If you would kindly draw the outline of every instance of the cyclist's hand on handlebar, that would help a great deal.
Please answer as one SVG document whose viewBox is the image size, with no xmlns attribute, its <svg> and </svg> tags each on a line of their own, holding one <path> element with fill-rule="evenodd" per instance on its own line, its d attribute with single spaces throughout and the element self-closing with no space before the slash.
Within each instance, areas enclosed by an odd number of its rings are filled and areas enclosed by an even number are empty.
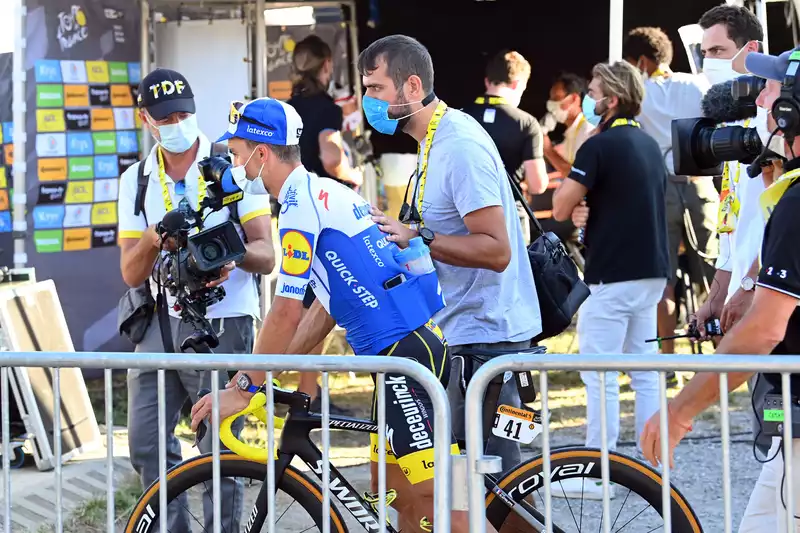
<svg viewBox="0 0 800 533">
<path fill-rule="evenodd" d="M 588 220 L 589 214 L 589 209 L 586 204 L 586 200 L 582 200 L 580 204 L 573 209 L 572 213 L 571 218 L 573 225 L 577 228 L 582 228 L 586 226 Z"/>
<path fill-rule="evenodd" d="M 219 392 L 220 408 L 220 422 L 229 417 L 245 409 L 249 404 L 252 395 L 242 391 L 237 388 L 228 388 Z M 191 412 L 192 419 L 191 424 L 192 431 L 196 432 L 198 428 L 203 420 L 211 421 L 211 416 L 213 401 L 212 394 L 207 394 L 201 398 L 193 406 Z"/>
<path fill-rule="evenodd" d="M 660 411 L 657 411 L 646 423 L 642 432 L 640 442 L 643 455 L 646 460 L 656 467 L 664 462 L 661 453 Z M 691 419 L 683 420 L 677 417 L 674 410 L 668 408 L 668 420 L 669 464 L 670 468 L 674 468 L 674 449 L 687 433 L 692 430 Z"/>
</svg>

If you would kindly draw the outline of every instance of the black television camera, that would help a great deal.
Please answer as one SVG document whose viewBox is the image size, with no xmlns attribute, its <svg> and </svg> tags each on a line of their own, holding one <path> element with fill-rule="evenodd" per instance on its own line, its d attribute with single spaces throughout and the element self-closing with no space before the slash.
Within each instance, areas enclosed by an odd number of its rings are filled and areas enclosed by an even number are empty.
<svg viewBox="0 0 800 533">
<path fill-rule="evenodd" d="M 748 173 L 751 178 L 761 174 L 761 167 L 773 159 L 784 159 L 771 150 L 765 148 L 756 128 L 747 128 L 740 126 L 728 126 L 718 127 L 719 123 L 734 122 L 755 117 L 757 112 L 756 99 L 766 83 L 763 79 L 753 76 L 742 76 L 733 80 L 715 85 L 708 91 L 702 102 L 704 117 L 699 118 L 677 119 L 672 121 L 672 147 L 674 168 L 677 175 L 714 176 L 722 175 L 724 161 L 737 161 L 748 165 Z"/>
<path fill-rule="evenodd" d="M 205 316 L 208 307 L 222 300 L 226 295 L 222 286 L 207 287 L 208 283 L 219 278 L 225 265 L 241 260 L 246 253 L 245 245 L 231 221 L 203 230 L 204 215 L 218 210 L 243 198 L 243 192 L 235 183 L 230 174 L 231 163 L 226 157 L 212 156 L 198 163 L 206 193 L 197 211 L 184 198 L 177 208 L 167 213 L 156 229 L 162 237 L 162 246 L 171 240 L 174 244 L 174 249 L 161 256 L 157 269 L 160 292 L 168 291 L 177 301 L 173 308 L 181 313 L 181 319 L 192 324 L 195 332 L 180 345 L 183 351 L 189 346 L 196 351 L 208 351 L 203 345 L 214 349 L 220 342 Z M 193 229 L 201 230 L 190 236 Z"/>
</svg>

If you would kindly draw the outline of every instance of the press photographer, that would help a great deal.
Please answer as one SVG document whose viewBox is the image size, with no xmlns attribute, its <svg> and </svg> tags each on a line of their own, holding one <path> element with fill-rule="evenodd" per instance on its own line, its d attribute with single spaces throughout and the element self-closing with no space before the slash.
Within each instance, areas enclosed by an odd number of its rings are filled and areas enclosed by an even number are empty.
<svg viewBox="0 0 800 533">
<path fill-rule="evenodd" d="M 202 179 L 200 163 L 212 155 L 228 154 L 225 146 L 213 146 L 198 129 L 193 91 L 185 78 L 176 71 L 158 68 L 142 79 L 137 103 L 141 120 L 157 143 L 143 162 L 134 164 L 121 176 L 118 204 L 122 277 L 132 289 L 120 303 L 120 328 L 136 345 L 136 352 L 173 352 L 189 346 L 185 339 L 199 340 L 197 326 L 207 319 L 209 332 L 218 338 L 218 353 L 253 353 L 254 319 L 260 316 L 255 274 L 269 274 L 275 263 L 267 197 L 241 193 L 240 201 L 230 202 L 215 211 L 203 209 L 202 215 L 194 212 L 226 197 L 223 188 L 232 191 L 230 181 L 217 184 Z M 158 421 L 157 370 L 130 370 L 128 374 L 128 421 L 131 461 L 146 487 L 158 477 Z M 185 401 L 196 399 L 199 389 L 210 388 L 210 372 L 165 370 L 165 395 L 168 440 L 167 469 L 182 461 L 174 429 Z M 222 525 L 228 531 L 238 531 L 242 490 L 231 480 L 222 480 L 222 495 L 234 504 L 223 508 Z M 220 241 L 213 238 L 216 232 L 225 234 L 234 244 L 233 233 L 246 243 L 243 256 L 234 264 L 218 265 Z M 180 502 L 175 502 L 169 512 L 170 531 L 188 531 L 188 517 Z M 153 311 L 158 293 L 164 293 L 169 319 L 161 320 Z M 205 527 L 210 530 L 213 516 L 209 500 L 205 502 Z M 201 221 L 206 235 L 189 235 L 190 226 Z M 216 173 L 206 160 L 202 169 L 207 178 Z M 211 451 L 211 439 L 204 439 L 200 446 L 202 453 Z M 219 386 L 224 388 L 227 376 L 221 373 Z M 172 332 L 162 341 L 162 330 Z"/>
<path fill-rule="evenodd" d="M 800 65 L 800 48 L 775 57 L 757 53 L 749 53 L 745 60 L 747 71 L 768 81 L 759 98 L 759 103 L 771 109 L 766 121 L 772 134 L 782 137 L 787 155 L 791 156 L 785 167 L 786 173 L 761 195 L 758 204 L 767 221 L 760 255 L 761 263 L 752 303 L 742 318 L 722 339 L 717 351 L 726 354 L 768 354 L 779 355 L 800 353 L 800 248 L 796 244 L 796 232 L 800 224 L 800 187 L 796 186 L 800 171 L 800 137 L 800 87 L 795 76 Z M 767 417 L 762 409 L 759 414 L 762 432 L 772 438 L 772 446 L 749 502 L 739 529 L 740 533 L 786 530 L 783 453 L 782 424 L 770 423 L 774 418 Z M 718 375 L 714 373 L 698 373 L 668 406 L 669 460 L 672 465 L 674 448 L 691 428 L 692 419 L 719 398 Z M 794 416 L 792 451 L 795 487 L 800 484 L 800 426 L 800 403 L 796 395 L 800 389 L 799 376 L 791 375 L 791 406 L 784 406 L 781 397 L 781 375 L 764 373 L 760 376 L 772 387 L 767 400 L 782 421 L 784 410 L 791 409 Z M 655 465 L 667 459 L 660 457 L 659 413 L 648 421 L 641 440 L 644 456 Z M 752 376 L 752 372 L 727 374 L 729 390 L 734 390 Z M 795 508 L 800 508 L 800 490 L 793 493 Z M 800 524 L 795 518 L 795 527 Z"/>
</svg>

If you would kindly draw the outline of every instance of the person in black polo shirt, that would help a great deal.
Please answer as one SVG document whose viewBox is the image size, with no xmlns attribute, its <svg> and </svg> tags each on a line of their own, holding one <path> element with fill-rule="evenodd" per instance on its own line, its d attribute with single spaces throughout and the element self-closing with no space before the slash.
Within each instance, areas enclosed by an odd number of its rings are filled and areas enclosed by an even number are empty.
<svg viewBox="0 0 800 533">
<path fill-rule="evenodd" d="M 333 62 L 331 47 L 316 35 L 310 35 L 296 44 L 292 57 L 293 71 L 292 97 L 287 101 L 299 114 L 303 122 L 303 130 L 300 138 L 301 160 L 306 169 L 319 176 L 331 178 L 355 190 L 362 184 L 362 175 L 351 167 L 342 145 L 343 110 L 327 92 L 333 76 Z M 312 409 L 318 409 L 321 404 L 317 382 L 317 373 L 302 373 L 298 390 L 315 397 Z M 309 286 L 304 301 L 304 306 L 307 310 L 316 298 Z M 309 353 L 320 354 L 323 347 L 321 343 Z M 348 414 L 343 410 L 336 407 L 337 414 Z"/>
<path fill-rule="evenodd" d="M 548 185 L 548 175 L 543 156 L 543 135 L 538 121 L 530 114 L 518 108 L 522 95 L 526 88 L 531 71 L 530 65 L 521 54 L 513 51 L 501 51 L 487 64 L 485 81 L 486 91 L 485 95 L 477 98 L 474 103 L 462 110 L 477 120 L 484 128 L 495 143 L 508 173 L 519 184 L 528 198 L 544 193 Z M 518 209 L 526 244 L 530 243 L 530 220 L 518 202 Z"/>
<path fill-rule="evenodd" d="M 800 354 L 800 247 L 797 240 L 800 222 L 800 157 L 800 128 L 784 132 L 778 129 L 775 115 L 782 115 L 789 106 L 785 103 L 775 103 L 780 94 L 784 76 L 793 82 L 792 70 L 796 71 L 800 60 L 789 61 L 790 54 L 800 52 L 799 48 L 776 57 L 750 52 L 744 59 L 746 70 L 752 74 L 768 80 L 757 101 L 759 106 L 772 110 L 767 119 L 768 130 L 784 137 L 785 153 L 794 156 L 784 167 L 784 173 L 761 196 L 759 201 L 762 213 L 767 220 L 760 255 L 760 271 L 750 306 L 736 325 L 726 332 L 717 349 L 717 354 L 770 354 L 777 355 Z M 785 504 L 784 453 L 787 445 L 781 437 L 772 436 L 772 445 L 748 504 L 738 531 L 744 533 L 787 530 Z M 692 419 L 719 399 L 719 376 L 715 373 L 697 373 L 680 393 L 668 403 L 669 461 L 672 467 L 674 449 L 691 428 Z M 659 412 L 647 422 L 641 443 L 645 458 L 655 465 L 662 461 Z M 792 456 L 795 516 L 800 510 L 800 434 L 793 434 Z M 728 388 L 733 391 L 751 377 L 753 372 L 730 372 L 728 376 Z M 781 374 L 762 373 L 762 377 L 772 386 L 772 394 L 782 394 Z M 800 374 L 791 374 L 790 381 L 792 404 L 798 404 L 800 392 Z M 800 105 L 800 90 L 796 85 L 791 95 L 794 106 Z M 765 417 L 762 410 L 757 415 L 761 421 Z M 795 528 L 800 526 L 800 520 L 795 519 Z M 791 143 L 785 140 L 791 134 Z M 793 418 L 794 428 L 798 421 Z"/>
<path fill-rule="evenodd" d="M 641 76 L 632 66 L 624 62 L 596 65 L 582 109 L 587 120 L 598 125 L 597 132 L 579 148 L 571 172 L 553 196 L 553 217 L 561 222 L 571 217 L 577 227 L 585 227 L 585 280 L 593 292 L 580 309 L 577 328 L 580 354 L 656 353 L 656 345 L 644 343 L 646 339 L 656 336 L 657 308 L 669 276 L 665 203 L 666 173 L 658 145 L 633 119 L 640 111 L 644 88 Z M 636 428 L 638 436 L 647 420 L 659 407 L 657 372 L 631 372 L 631 385 L 636 393 Z M 600 383 L 598 372 L 580 372 L 587 389 L 587 424 L 586 447 L 601 448 L 600 401 Z M 619 432 L 619 388 L 617 372 L 608 372 L 606 377 L 608 449 L 615 449 Z M 583 496 L 594 500 L 602 497 L 601 485 L 583 487 Z M 576 484 L 562 482 L 568 497 L 581 493 L 581 479 Z"/>
</svg>

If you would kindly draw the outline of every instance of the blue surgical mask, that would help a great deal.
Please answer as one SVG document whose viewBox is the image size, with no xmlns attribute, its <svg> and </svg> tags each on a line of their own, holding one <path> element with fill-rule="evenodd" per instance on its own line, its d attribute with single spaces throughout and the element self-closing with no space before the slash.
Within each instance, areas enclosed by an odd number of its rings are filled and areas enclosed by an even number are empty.
<svg viewBox="0 0 800 533">
<path fill-rule="evenodd" d="M 365 95 L 362 99 L 362 104 L 366 119 L 373 128 L 380 133 L 388 135 L 394 135 L 397 131 L 398 126 L 401 121 L 408 118 L 422 110 L 422 108 L 403 117 L 395 118 L 390 118 L 387 110 L 391 107 L 398 107 L 412 104 L 421 103 L 425 106 L 424 100 L 415 102 L 410 102 L 399 104 L 389 104 L 388 102 Z"/>
<path fill-rule="evenodd" d="M 151 123 L 151 126 L 159 132 L 160 140 L 157 141 L 166 151 L 177 154 L 186 152 L 195 142 L 198 138 L 199 132 L 196 115 L 189 115 L 187 118 L 175 124 L 170 124 L 158 126 Z"/>
<path fill-rule="evenodd" d="M 601 121 L 603 117 L 596 115 L 596 109 L 597 103 L 605 99 L 605 97 L 599 100 L 595 100 L 587 94 L 584 98 L 582 102 L 582 111 L 587 121 L 592 125 L 597 126 Z"/>
</svg>

